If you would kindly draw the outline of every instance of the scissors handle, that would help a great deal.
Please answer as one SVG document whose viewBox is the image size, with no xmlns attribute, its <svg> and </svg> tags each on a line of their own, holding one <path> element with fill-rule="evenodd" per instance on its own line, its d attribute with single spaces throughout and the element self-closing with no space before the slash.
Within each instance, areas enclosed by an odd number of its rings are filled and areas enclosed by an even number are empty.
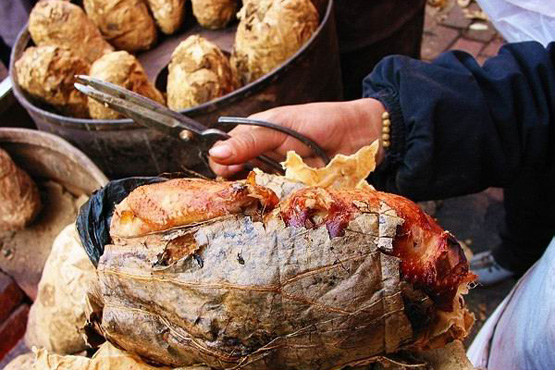
<svg viewBox="0 0 555 370">
<path fill-rule="evenodd" d="M 276 161 L 265 155 L 260 155 L 255 157 L 261 162 L 273 169 L 275 171 L 281 174 L 284 174 L 284 170 L 282 166 Z M 212 128 L 206 130 L 201 133 L 201 136 L 206 137 L 213 136 L 215 140 L 226 140 L 232 137 L 222 130 Z M 186 132 L 182 135 L 188 135 Z"/>
<path fill-rule="evenodd" d="M 239 117 L 227 117 L 223 116 L 218 119 L 218 123 L 223 124 L 243 125 L 263 127 L 271 129 L 283 133 L 296 139 L 311 149 L 317 156 L 321 158 L 326 166 L 330 161 L 330 159 L 323 149 L 318 144 L 308 137 L 303 135 L 296 131 L 284 126 L 265 121 Z"/>
</svg>

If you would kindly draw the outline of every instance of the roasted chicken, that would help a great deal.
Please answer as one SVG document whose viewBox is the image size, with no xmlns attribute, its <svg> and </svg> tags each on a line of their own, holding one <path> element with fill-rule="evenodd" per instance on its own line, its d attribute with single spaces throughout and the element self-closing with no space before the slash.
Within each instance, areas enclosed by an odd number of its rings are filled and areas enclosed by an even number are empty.
<svg viewBox="0 0 555 370">
<path fill-rule="evenodd" d="M 345 366 L 371 362 L 380 357 L 401 350 L 415 350 L 442 346 L 454 339 L 463 339 L 472 323 L 471 315 L 464 306 L 462 294 L 473 277 L 461 248 L 455 239 L 413 203 L 399 196 L 378 192 L 368 187 L 357 189 L 285 186 L 291 192 L 280 192 L 281 201 L 270 188 L 256 184 L 256 176 L 252 175 L 245 182 L 220 182 L 179 179 L 139 187 L 116 207 L 111 224 L 112 244 L 106 245 L 98 266 L 98 287 L 91 292 L 90 327 L 117 346 L 158 364 L 176 367 L 203 363 L 215 369 L 338 369 Z"/>
</svg>

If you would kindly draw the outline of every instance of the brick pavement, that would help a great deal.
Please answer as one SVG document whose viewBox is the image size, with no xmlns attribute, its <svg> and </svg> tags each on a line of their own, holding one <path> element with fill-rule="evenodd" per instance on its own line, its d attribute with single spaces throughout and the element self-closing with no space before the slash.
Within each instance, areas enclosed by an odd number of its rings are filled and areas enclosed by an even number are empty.
<svg viewBox="0 0 555 370">
<path fill-rule="evenodd" d="M 426 11 L 425 25 L 422 49 L 422 59 L 429 61 L 433 60 L 440 54 L 445 51 L 452 50 L 461 50 L 471 53 L 481 65 L 487 58 L 496 55 L 498 50 L 504 42 L 502 38 L 489 21 L 483 21 L 477 18 L 472 19 L 465 15 L 470 14 L 475 14 L 481 10 L 476 3 L 471 3 L 468 7 L 464 8 L 460 7 L 455 0 L 449 0 L 443 9 L 428 7 Z"/>
<path fill-rule="evenodd" d="M 11 349 L 15 347 L 23 336 L 25 332 L 29 310 L 29 304 L 22 304 L 11 313 L 7 320 L 0 324 L 0 360 L 9 353 Z"/>
<path fill-rule="evenodd" d="M 9 276 L 0 271 L 0 324 L 4 322 L 11 314 L 15 309 L 24 299 L 24 295 L 23 291 L 19 288 L 13 279 Z"/>
</svg>

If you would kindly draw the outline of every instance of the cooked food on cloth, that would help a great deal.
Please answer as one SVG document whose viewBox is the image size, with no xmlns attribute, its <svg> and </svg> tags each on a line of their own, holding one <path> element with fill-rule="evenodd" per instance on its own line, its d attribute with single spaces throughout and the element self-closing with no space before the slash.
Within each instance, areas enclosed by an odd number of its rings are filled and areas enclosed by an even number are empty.
<svg viewBox="0 0 555 370">
<path fill-rule="evenodd" d="M 83 5 L 88 16 L 100 30 L 104 38 L 119 50 L 119 49 L 133 52 L 150 49 L 157 41 L 157 31 L 155 23 L 144 0 L 84 0 Z"/>
<path fill-rule="evenodd" d="M 194 35 L 189 37 L 174 50 L 169 67 L 167 90 L 168 96 L 168 106 L 174 110 L 179 110 L 193 107 L 222 96 L 234 90 L 235 84 L 229 60 L 217 46 L 198 35 Z"/>
<path fill-rule="evenodd" d="M 137 58 L 125 51 L 118 51 L 107 54 L 93 63 L 90 69 L 90 76 L 118 85 L 163 104 L 165 103 L 163 96 L 149 80 L 147 75 Z M 88 105 L 90 116 L 95 119 L 114 119 L 123 118 L 122 115 L 91 98 L 88 98 Z"/>
<path fill-rule="evenodd" d="M 121 180 L 103 189 L 82 210 L 78 224 L 83 244 L 97 266 L 98 281 L 89 294 L 89 333 L 94 330 L 114 345 L 154 363 L 173 367 L 205 364 L 215 369 L 334 369 L 376 361 L 401 350 L 420 350 L 442 347 L 454 340 L 464 338 L 473 321 L 462 297 L 473 277 L 461 248 L 454 237 L 440 227 L 414 203 L 399 196 L 376 191 L 369 186 L 352 187 L 340 181 L 323 187 L 300 184 L 299 188 L 284 184 L 294 181 L 294 173 L 281 182 L 290 192 L 283 192 L 281 200 L 270 188 L 257 184 L 257 175 L 253 173 L 244 181 L 225 182 L 196 179 L 138 179 Z M 360 156 L 345 157 L 343 164 L 361 174 L 367 172 Z M 364 150 L 365 155 L 373 154 L 374 150 Z M 118 203 L 113 212 L 109 204 Z M 109 222 L 105 214 L 114 215 Z"/>
<path fill-rule="evenodd" d="M 23 90 L 37 101 L 49 104 L 58 111 L 66 115 L 82 118 L 88 118 L 89 114 L 86 96 L 74 88 L 75 75 L 88 74 L 90 67 L 89 63 L 69 50 L 55 46 L 41 46 L 27 48 L 15 65 L 15 69 L 17 81 Z"/>
<path fill-rule="evenodd" d="M 40 211 L 41 205 L 40 195 L 36 185 L 26 172 L 17 167 L 8 154 L 4 150 L 0 149 L 0 231 L 13 231 L 22 229 L 32 221 Z"/>
<path fill-rule="evenodd" d="M 29 17 L 29 31 L 34 42 L 38 46 L 46 45 L 62 47 L 71 50 L 74 54 L 90 63 L 99 58 L 106 53 L 113 51 L 112 46 L 103 39 L 98 29 L 90 20 L 79 6 L 72 4 L 68 1 L 56 0 L 39 1 L 32 10 Z"/>
<path fill-rule="evenodd" d="M 318 27 L 319 21 L 318 12 L 310 0 L 246 0 L 238 15 L 240 22 L 238 26 L 231 60 L 232 64 L 237 71 L 238 77 L 242 84 L 247 84 L 267 74 L 283 63 L 300 49 L 309 39 Z"/>
<path fill-rule="evenodd" d="M 238 4 L 238 0 L 192 0 L 193 12 L 199 24 L 204 27 L 210 29 L 217 29 L 226 27 L 230 21 L 234 18 L 237 11 Z"/>
</svg>

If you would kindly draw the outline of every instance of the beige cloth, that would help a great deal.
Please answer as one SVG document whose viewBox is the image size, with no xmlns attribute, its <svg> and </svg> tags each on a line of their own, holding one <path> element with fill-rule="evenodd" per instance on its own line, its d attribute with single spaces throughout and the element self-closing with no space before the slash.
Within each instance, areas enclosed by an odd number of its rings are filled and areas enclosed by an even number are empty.
<svg viewBox="0 0 555 370">
<path fill-rule="evenodd" d="M 42 277 L 39 284 L 39 290 L 37 298 L 30 311 L 25 341 L 29 347 L 34 346 L 43 347 L 50 351 L 61 354 L 70 354 L 85 350 L 85 343 L 80 331 L 85 322 L 85 297 L 88 287 L 97 275 L 93 266 L 81 245 L 73 223 L 62 230 L 53 243 L 52 250 L 46 262 Z"/>
<path fill-rule="evenodd" d="M 46 349 L 33 349 L 35 353 L 36 357 L 32 370 L 171 370 L 167 367 L 155 367 L 147 364 L 138 358 L 118 349 L 107 342 L 101 346 L 96 354 L 91 358 L 79 356 L 62 356 L 48 353 Z M 178 369 L 181 370 L 211 370 L 205 366 L 200 365 Z"/>
</svg>

